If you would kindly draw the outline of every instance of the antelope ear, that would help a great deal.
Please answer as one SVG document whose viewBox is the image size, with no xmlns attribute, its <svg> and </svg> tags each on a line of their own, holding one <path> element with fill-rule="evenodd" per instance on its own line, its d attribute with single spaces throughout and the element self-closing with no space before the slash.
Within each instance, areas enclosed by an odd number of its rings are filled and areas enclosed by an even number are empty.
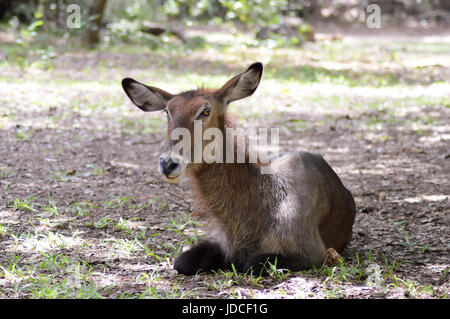
<svg viewBox="0 0 450 319">
<path fill-rule="evenodd" d="M 148 112 L 154 111 L 161 110 L 165 108 L 169 100 L 175 96 L 161 89 L 154 87 L 148 86 L 135 80 L 131 78 L 124 78 L 122 81 L 122 86 L 125 92 L 132 102 L 142 110 Z"/>
<path fill-rule="evenodd" d="M 225 107 L 225 108 L 233 101 L 245 98 L 252 95 L 256 90 L 260 82 L 262 76 L 263 70 L 263 66 L 261 62 L 256 62 L 249 66 L 247 70 L 242 73 L 237 75 L 231 79 L 220 88 L 216 92 L 217 97 L 221 99 Z"/>
</svg>

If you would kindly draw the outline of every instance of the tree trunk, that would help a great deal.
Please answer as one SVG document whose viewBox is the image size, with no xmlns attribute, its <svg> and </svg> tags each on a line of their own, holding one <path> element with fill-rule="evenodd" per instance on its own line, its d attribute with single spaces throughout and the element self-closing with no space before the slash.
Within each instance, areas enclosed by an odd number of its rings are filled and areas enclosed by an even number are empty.
<svg viewBox="0 0 450 319">
<path fill-rule="evenodd" d="M 90 17 L 95 16 L 95 18 L 90 22 L 89 27 L 87 31 L 86 37 L 86 41 L 89 47 L 94 47 L 98 45 L 100 41 L 100 30 L 103 16 L 106 5 L 107 0 L 93 0 L 89 7 L 89 12 L 88 16 Z"/>
</svg>

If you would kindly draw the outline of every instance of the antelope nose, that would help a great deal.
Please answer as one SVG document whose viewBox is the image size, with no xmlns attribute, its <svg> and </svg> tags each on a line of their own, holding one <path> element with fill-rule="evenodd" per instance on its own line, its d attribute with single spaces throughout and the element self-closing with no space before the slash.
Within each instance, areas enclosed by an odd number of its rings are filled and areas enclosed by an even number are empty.
<svg viewBox="0 0 450 319">
<path fill-rule="evenodd" d="M 171 174 L 172 172 L 178 168 L 179 164 L 175 162 L 170 158 L 170 159 L 166 161 L 164 158 L 160 158 L 159 164 L 161 172 L 167 176 Z"/>
</svg>

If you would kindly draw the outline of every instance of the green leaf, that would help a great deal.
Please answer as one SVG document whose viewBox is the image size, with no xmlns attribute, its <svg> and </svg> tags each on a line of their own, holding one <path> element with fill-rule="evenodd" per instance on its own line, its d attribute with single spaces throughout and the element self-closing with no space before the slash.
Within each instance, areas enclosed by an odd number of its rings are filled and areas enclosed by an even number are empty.
<svg viewBox="0 0 450 319">
<path fill-rule="evenodd" d="M 43 25 L 43 20 L 38 20 L 34 22 L 28 27 L 29 32 L 30 31 L 34 31 L 39 27 Z"/>
</svg>

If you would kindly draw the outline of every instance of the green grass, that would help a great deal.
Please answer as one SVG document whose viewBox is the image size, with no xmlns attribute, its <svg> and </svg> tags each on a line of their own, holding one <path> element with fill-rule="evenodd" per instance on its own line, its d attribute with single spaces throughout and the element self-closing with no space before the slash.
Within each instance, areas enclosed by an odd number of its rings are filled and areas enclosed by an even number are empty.
<svg viewBox="0 0 450 319">
<path fill-rule="evenodd" d="M 12 208 L 14 210 L 18 210 L 27 211 L 27 210 L 31 211 L 35 211 L 34 205 L 33 202 L 35 198 L 34 196 L 30 196 L 25 200 L 23 200 L 23 201 L 18 198 L 15 199 Z"/>
<path fill-rule="evenodd" d="M 26 251 L 30 249 L 38 252 L 31 255 L 11 254 L 6 252 L 10 261 L 0 264 L 0 284 L 6 285 L 2 294 L 9 296 L 39 298 L 106 298 L 114 292 L 116 298 L 183 298 L 196 296 L 196 289 L 182 289 L 182 279 L 177 280 L 164 289 L 160 286 L 162 278 L 158 270 L 141 273 L 137 276 L 134 283 L 141 287 L 139 292 L 122 291 L 117 295 L 114 282 L 103 283 L 108 275 L 81 258 L 68 252 L 76 248 L 79 252 L 91 251 L 93 245 L 107 246 L 110 252 L 107 259 L 128 258 L 142 254 L 170 268 L 171 260 L 180 253 L 182 246 L 195 244 L 200 236 L 197 230 L 204 227 L 184 212 L 171 217 L 167 222 L 166 231 L 173 233 L 171 247 L 158 241 L 161 232 L 152 233 L 147 231 L 147 227 L 138 227 L 139 218 L 115 218 L 105 215 L 99 219 L 89 218 L 88 210 L 101 210 L 105 212 L 130 205 L 132 200 L 130 196 L 116 196 L 97 205 L 83 200 L 65 207 L 49 199 L 47 206 L 38 204 L 39 198 L 31 196 L 24 201 L 17 199 L 12 206 L 14 210 L 27 212 L 45 211 L 51 214 L 44 218 L 34 218 L 44 229 L 13 235 L 8 225 L 0 224 L 0 236 L 14 238 L 15 244 L 9 246 L 12 251 Z M 351 285 L 365 287 L 382 295 L 399 291 L 406 297 L 419 298 L 426 297 L 447 298 L 447 294 L 441 291 L 437 291 L 430 285 L 424 285 L 405 277 L 398 269 L 401 264 L 399 260 L 375 257 L 370 250 L 362 260 L 358 252 L 349 260 L 340 260 L 338 265 L 321 267 L 299 272 L 278 269 L 276 264 L 266 263 L 267 277 L 251 272 L 246 274 L 238 273 L 235 268 L 229 271 L 220 270 L 210 275 L 201 275 L 202 285 L 211 291 L 224 292 L 230 298 L 241 298 L 245 295 L 254 296 L 267 289 L 278 295 L 290 295 L 289 286 L 281 286 L 274 290 L 273 285 L 287 283 L 298 276 L 317 280 L 321 288 L 320 293 L 323 298 L 340 298 L 345 296 L 344 286 Z M 83 232 L 73 232 L 71 236 L 64 235 L 55 228 L 64 213 L 90 220 L 85 225 L 99 230 L 110 229 L 124 235 L 107 238 L 98 243 L 92 243 L 80 236 Z M 413 244 L 405 232 L 401 244 L 410 249 Z M 150 203 L 135 203 L 136 207 L 147 207 L 156 201 L 151 199 Z M 78 228 L 76 220 L 72 218 L 67 222 Z"/>
<path fill-rule="evenodd" d="M 0 237 L 12 239 L 12 244 L 8 246 L 11 251 L 35 251 L 31 253 L 12 255 L 6 251 L 9 261 L 0 263 L 0 285 L 7 288 L 1 290 L 0 295 L 5 296 L 36 298 L 107 298 L 115 288 L 115 283 L 102 284 L 108 274 L 94 269 L 88 262 L 79 257 L 66 253 L 75 250 L 84 255 L 92 250 L 93 245 L 107 246 L 110 253 L 107 259 L 128 258 L 143 254 L 170 267 L 171 260 L 183 245 L 193 241 L 182 232 L 200 224 L 189 217 L 185 219 L 179 216 L 188 216 L 181 214 L 168 220 L 168 230 L 182 237 L 184 241 L 180 243 L 176 240 L 177 246 L 181 245 L 175 250 L 161 250 L 162 246 L 155 247 L 155 241 L 160 234 L 147 232 L 148 228 L 136 225 L 140 218 L 113 218 L 107 214 L 98 219 L 90 218 L 91 213 L 100 211 L 109 212 L 119 209 L 136 208 L 146 208 L 158 201 L 156 197 L 144 203 L 133 203 L 131 196 L 116 196 L 97 204 L 86 201 L 80 201 L 66 206 L 49 199 L 46 205 L 41 204 L 42 200 L 32 195 L 25 200 L 16 199 L 10 208 L 16 211 L 39 213 L 46 212 L 48 217 L 34 217 L 28 221 L 34 231 L 20 233 L 12 232 L 8 224 L 0 224 Z M 177 280 L 167 289 L 158 287 L 158 275 L 141 274 L 135 283 L 141 283 L 146 279 L 146 288 L 138 293 L 121 292 L 116 298 L 184 298 L 193 294 L 193 290 L 185 290 L 180 287 L 182 280 Z M 91 227 L 100 230 L 112 231 L 117 235 L 94 244 L 81 236 Z M 64 215 L 74 215 L 65 221 L 64 229 L 71 228 L 80 229 L 80 222 L 76 218 L 87 219 L 84 231 L 75 230 L 71 237 L 58 231 Z"/>
<path fill-rule="evenodd" d="M 98 286 L 91 282 L 92 271 L 92 267 L 82 260 L 59 254 L 51 254 L 41 253 L 42 257 L 37 263 L 21 265 L 17 256 L 11 261 L 7 267 L 0 266 L 0 278 L 14 281 L 12 288 L 7 288 L 5 291 L 17 296 L 25 294 L 32 298 L 43 298 L 47 299 L 66 298 L 102 298 L 101 291 Z"/>
</svg>

